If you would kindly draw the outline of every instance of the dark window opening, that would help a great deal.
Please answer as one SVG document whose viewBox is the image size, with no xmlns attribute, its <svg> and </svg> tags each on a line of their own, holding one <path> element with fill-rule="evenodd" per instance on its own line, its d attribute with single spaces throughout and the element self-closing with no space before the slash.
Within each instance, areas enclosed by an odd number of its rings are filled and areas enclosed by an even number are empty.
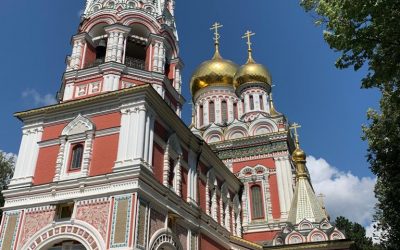
<svg viewBox="0 0 400 250">
<path fill-rule="evenodd" d="M 56 212 L 57 212 L 56 216 L 56 220 L 67 220 L 71 219 L 73 213 L 74 207 L 74 203 L 64 203 L 66 204 L 61 204 L 57 205 Z"/>
<path fill-rule="evenodd" d="M 71 161 L 70 170 L 77 170 L 81 169 L 82 160 L 83 156 L 83 150 L 84 148 L 82 144 L 77 144 L 79 145 L 75 145 L 72 150 L 72 154 Z"/>
<path fill-rule="evenodd" d="M 233 104 L 234 118 L 237 119 L 238 119 L 238 104 L 236 103 Z"/>
<path fill-rule="evenodd" d="M 261 192 L 261 188 L 259 185 L 255 185 L 251 187 L 251 192 L 252 210 L 252 219 L 260 219 L 264 218 L 263 207 L 263 201 Z"/>
<path fill-rule="evenodd" d="M 95 62 L 103 63 L 105 60 L 106 53 L 107 47 L 107 43 L 105 39 L 101 40 L 96 48 L 96 58 Z"/>
<path fill-rule="evenodd" d="M 199 110 L 199 116 L 200 122 L 200 126 L 203 126 L 204 122 L 204 116 L 203 105 L 200 105 Z"/>
<path fill-rule="evenodd" d="M 210 123 L 214 123 L 215 121 L 215 106 L 214 102 L 211 101 L 209 104 L 209 121 Z"/>
<path fill-rule="evenodd" d="M 171 157 L 169 160 L 169 167 L 170 171 L 169 172 L 169 176 L 168 183 L 170 187 L 173 187 L 173 185 L 175 174 L 175 162 Z"/>
<path fill-rule="evenodd" d="M 165 60 L 165 68 L 164 70 L 165 74 L 167 77 L 167 78 L 171 79 L 169 78 L 170 70 L 170 64 L 167 57 Z"/>
<path fill-rule="evenodd" d="M 263 97 L 261 94 L 259 97 L 260 109 L 263 110 L 264 110 L 264 102 Z"/>
<path fill-rule="evenodd" d="M 250 101 L 250 110 L 254 110 L 254 99 L 253 95 L 250 95 L 250 99 L 249 97 Z"/>
<path fill-rule="evenodd" d="M 221 109 L 222 121 L 223 123 L 227 123 L 228 119 L 227 118 L 227 103 L 224 99 L 221 104 Z"/>
<path fill-rule="evenodd" d="M 145 45 L 136 42 L 131 40 L 128 40 L 126 47 L 125 61 L 125 65 L 129 67 L 144 70 L 145 68 L 146 53 L 146 49 Z"/>
</svg>

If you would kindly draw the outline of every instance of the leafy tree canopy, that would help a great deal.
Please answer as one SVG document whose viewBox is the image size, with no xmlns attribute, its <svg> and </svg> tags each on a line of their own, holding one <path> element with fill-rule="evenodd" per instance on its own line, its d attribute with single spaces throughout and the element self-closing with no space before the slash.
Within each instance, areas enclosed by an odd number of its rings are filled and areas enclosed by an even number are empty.
<svg viewBox="0 0 400 250">
<path fill-rule="evenodd" d="M 0 152 L 0 206 L 1 208 L 4 204 L 4 198 L 1 192 L 6 189 L 7 185 L 8 185 L 9 181 L 12 177 L 14 169 L 15 159 L 13 156 L 10 156 L 1 151 Z M 2 215 L 0 210 L 0 219 Z"/>
<path fill-rule="evenodd" d="M 369 71 L 362 80 L 361 87 L 366 88 L 377 88 L 381 91 L 380 112 L 371 110 L 368 113 L 369 125 L 364 127 L 364 139 L 368 140 L 369 146 L 367 157 L 372 171 L 379 178 L 375 190 L 375 194 L 378 199 L 375 217 L 378 223 L 379 228 L 385 232 L 382 237 L 384 247 L 388 249 L 400 249 L 400 191 L 400 87 L 400 0 L 301 0 L 301 4 L 305 10 L 316 15 L 316 23 L 324 27 L 324 38 L 331 48 L 341 54 L 335 63 L 338 68 L 344 68 L 353 67 L 355 71 L 365 66 Z"/>
</svg>

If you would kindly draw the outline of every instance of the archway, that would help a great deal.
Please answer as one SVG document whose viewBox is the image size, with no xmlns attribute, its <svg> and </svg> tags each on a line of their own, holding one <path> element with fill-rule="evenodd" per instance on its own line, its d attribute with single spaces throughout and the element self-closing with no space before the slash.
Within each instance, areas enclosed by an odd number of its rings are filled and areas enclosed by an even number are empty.
<svg viewBox="0 0 400 250">
<path fill-rule="evenodd" d="M 20 249 L 33 250 L 62 250 L 66 249 L 71 250 L 98 250 L 105 249 L 105 243 L 101 235 L 97 231 L 97 230 L 90 225 L 84 222 L 80 221 L 75 221 L 73 225 L 70 222 L 62 223 L 55 225 L 50 225 L 44 228 L 31 237 L 30 240 Z M 66 246 L 71 243 L 77 247 L 75 248 L 63 248 L 63 244 Z"/>
</svg>

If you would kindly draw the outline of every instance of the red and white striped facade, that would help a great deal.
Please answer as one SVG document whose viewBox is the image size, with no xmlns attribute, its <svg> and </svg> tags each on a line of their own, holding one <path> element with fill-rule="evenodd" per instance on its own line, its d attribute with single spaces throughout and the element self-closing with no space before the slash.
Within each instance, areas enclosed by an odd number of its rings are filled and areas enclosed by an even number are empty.
<svg viewBox="0 0 400 250">
<path fill-rule="evenodd" d="M 179 56 L 178 38 L 174 15 L 175 0 L 88 0 L 78 34 L 72 38 L 72 53 L 67 59 L 67 66 L 58 96 L 59 104 L 14 114 L 23 122 L 23 135 L 13 178 L 4 195 L 6 201 L 0 227 L 0 250 L 60 250 L 83 249 L 94 250 L 117 249 L 176 249 L 180 250 L 261 249 L 262 244 L 280 242 L 285 236 L 281 229 L 287 225 L 295 184 L 295 172 L 290 155 L 294 148 L 285 117 L 274 109 L 269 89 L 256 85 L 236 93 L 233 87 L 212 87 L 199 91 L 195 98 L 194 124 L 189 129 L 181 119 L 181 108 L 185 101 L 181 93 L 182 84 L 181 75 L 183 64 Z M 255 188 L 262 203 L 259 210 L 253 208 Z M 335 238 L 343 238 L 342 234 L 335 231 Z"/>
</svg>

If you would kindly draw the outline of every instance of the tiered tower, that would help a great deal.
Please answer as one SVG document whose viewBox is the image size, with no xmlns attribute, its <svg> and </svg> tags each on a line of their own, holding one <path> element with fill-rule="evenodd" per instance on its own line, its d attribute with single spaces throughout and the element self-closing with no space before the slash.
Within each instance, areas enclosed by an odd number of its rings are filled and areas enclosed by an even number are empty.
<svg viewBox="0 0 400 250">
<path fill-rule="evenodd" d="M 14 175 L 8 189 L 4 191 L 5 203 L 0 229 L 0 250 L 96 250 L 119 249 L 183 250 L 262 249 L 272 245 L 305 244 L 323 241 L 336 249 L 346 249 L 349 243 L 340 241 L 344 236 L 330 225 L 320 203 L 316 198 L 306 171 L 304 152 L 292 141 L 289 126 L 284 116 L 275 110 L 271 95 L 272 81 L 267 69 L 253 60 L 251 46 L 251 32 L 246 33 L 249 49 L 249 60 L 242 67 L 222 58 L 219 52 L 219 23 L 212 26 L 215 33 L 215 53 L 212 59 L 202 64 L 193 76 L 191 87 L 195 108 L 191 131 L 180 118 L 183 102 L 181 72 L 183 65 L 179 57 L 178 39 L 174 15 L 175 0 L 88 0 L 78 32 L 72 39 L 72 54 L 67 59 L 67 66 L 58 96 L 59 102 L 54 105 L 16 113 L 15 116 L 23 122 L 23 134 Z M 339 240 L 343 245 L 332 244 L 329 240 Z"/>
</svg>

